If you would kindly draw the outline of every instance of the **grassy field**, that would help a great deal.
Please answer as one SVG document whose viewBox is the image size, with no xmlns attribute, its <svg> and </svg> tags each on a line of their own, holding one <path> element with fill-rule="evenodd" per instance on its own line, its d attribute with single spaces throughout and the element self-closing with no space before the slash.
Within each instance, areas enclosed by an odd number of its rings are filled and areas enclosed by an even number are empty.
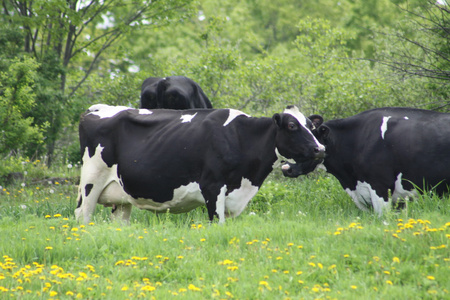
<svg viewBox="0 0 450 300">
<path fill-rule="evenodd" d="M 0 192 L 0 299 L 137 299 L 144 298 L 167 299 L 173 298 L 192 299 L 450 299 L 450 200 L 427 195 L 408 205 L 406 209 L 380 217 L 358 210 L 334 178 L 323 173 L 297 179 L 284 179 L 276 172 L 268 178 L 263 187 L 240 217 L 228 220 L 224 225 L 208 224 L 206 212 L 201 208 L 183 215 L 155 214 L 133 208 L 131 226 L 123 226 L 109 221 L 109 210 L 98 206 L 92 224 L 81 225 L 74 220 L 74 214 L 78 169 L 74 167 L 59 174 L 58 178 L 32 182 L 27 177 L 14 185 L 3 185 Z"/>
</svg>

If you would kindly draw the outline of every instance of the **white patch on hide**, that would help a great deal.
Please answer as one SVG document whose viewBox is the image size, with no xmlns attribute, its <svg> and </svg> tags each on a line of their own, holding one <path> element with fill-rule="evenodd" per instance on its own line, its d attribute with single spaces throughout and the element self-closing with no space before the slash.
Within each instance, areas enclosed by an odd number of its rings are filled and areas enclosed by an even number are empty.
<svg viewBox="0 0 450 300">
<path fill-rule="evenodd" d="M 184 123 L 191 122 L 193 118 L 198 114 L 196 113 L 193 115 L 187 115 L 189 114 L 182 115 L 180 119 L 182 120 L 181 123 Z"/>
<path fill-rule="evenodd" d="M 366 211 L 368 210 L 367 206 L 372 206 L 375 212 L 380 216 L 382 215 L 384 210 L 389 209 L 391 203 L 384 201 L 383 197 L 379 197 L 369 183 L 357 181 L 356 190 L 350 190 L 349 188 L 345 189 L 345 190 L 350 196 L 359 209 Z"/>
<path fill-rule="evenodd" d="M 286 108 L 284 112 L 284 113 L 289 114 L 296 118 L 302 127 L 303 127 L 307 130 L 314 140 L 318 148 L 319 149 L 325 151 L 325 146 L 322 145 L 316 138 L 310 130 L 305 126 L 307 126 L 307 122 L 306 118 L 299 110 L 296 106 L 292 106 L 294 107 Z"/>
<path fill-rule="evenodd" d="M 148 115 L 153 114 L 153 112 L 147 109 L 139 109 L 139 114 L 142 115 Z"/>
<path fill-rule="evenodd" d="M 381 131 L 381 135 L 382 139 L 384 139 L 385 133 L 387 130 L 387 126 L 388 120 L 392 117 L 390 116 L 386 117 L 383 117 L 383 119 L 382 124 L 380 129 Z"/>
<path fill-rule="evenodd" d="M 225 203 L 225 213 L 226 217 L 235 217 L 239 216 L 253 197 L 255 196 L 259 189 L 257 186 L 253 186 L 251 182 L 247 178 L 242 178 L 240 188 L 234 190 L 226 196 Z"/>
<path fill-rule="evenodd" d="M 228 125 L 230 123 L 237 117 L 241 115 L 248 117 L 250 117 L 250 115 L 244 113 L 238 110 L 234 109 L 229 109 L 229 115 L 227 119 L 223 125 L 224 127 Z"/>
<path fill-rule="evenodd" d="M 395 203 L 397 200 L 402 199 L 415 198 L 417 195 L 417 191 L 414 189 L 410 191 L 405 190 L 403 187 L 402 182 L 402 178 L 403 174 L 399 173 L 395 182 L 395 186 L 394 191 L 392 195 L 392 199 Z"/>
<path fill-rule="evenodd" d="M 405 116 L 404 118 L 405 120 L 409 120 L 409 117 Z"/>
<path fill-rule="evenodd" d="M 97 104 L 92 106 L 87 110 L 89 110 L 91 115 L 92 114 L 99 116 L 101 118 L 110 118 L 123 111 L 133 109 L 133 108 L 122 106 L 111 106 L 103 104 Z"/>
</svg>

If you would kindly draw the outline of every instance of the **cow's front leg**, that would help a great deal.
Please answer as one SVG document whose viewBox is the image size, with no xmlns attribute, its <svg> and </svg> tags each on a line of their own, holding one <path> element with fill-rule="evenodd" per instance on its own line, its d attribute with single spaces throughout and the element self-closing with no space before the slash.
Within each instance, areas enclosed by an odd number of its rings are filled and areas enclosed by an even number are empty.
<svg viewBox="0 0 450 300">
<path fill-rule="evenodd" d="M 98 187 L 98 184 L 94 184 L 90 183 L 85 184 L 84 183 L 80 183 L 78 195 L 77 200 L 77 207 L 75 210 L 75 215 L 77 220 L 80 221 L 81 218 L 85 224 L 89 223 L 94 212 L 100 194 L 102 189 Z"/>
<path fill-rule="evenodd" d="M 120 221 L 124 223 L 129 224 L 130 217 L 132 208 L 132 204 L 126 203 L 128 204 L 117 204 L 113 205 L 112 213 L 111 218 L 114 221 Z"/>
</svg>

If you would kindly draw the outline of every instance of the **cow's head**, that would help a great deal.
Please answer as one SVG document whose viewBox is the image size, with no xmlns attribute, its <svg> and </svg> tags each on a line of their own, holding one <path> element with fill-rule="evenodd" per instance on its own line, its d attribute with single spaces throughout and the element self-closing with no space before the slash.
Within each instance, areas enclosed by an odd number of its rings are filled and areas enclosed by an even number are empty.
<svg viewBox="0 0 450 300">
<path fill-rule="evenodd" d="M 326 145 L 328 144 L 328 137 L 330 132 L 330 128 L 324 124 L 323 123 L 323 117 L 319 115 L 312 115 L 307 118 L 312 122 L 314 128 L 312 131 L 314 135 L 318 140 L 321 144 Z"/>
<path fill-rule="evenodd" d="M 282 114 L 274 114 L 273 119 L 278 127 L 278 131 L 276 139 L 276 146 L 280 154 L 284 157 L 293 160 L 293 162 L 286 162 L 282 167 L 283 175 L 290 177 L 298 177 L 299 175 L 306 174 L 314 170 L 317 165 L 322 162 L 325 155 L 325 148 L 317 139 L 313 134 L 314 126 L 312 122 L 308 119 L 294 106 L 288 106 Z"/>
</svg>

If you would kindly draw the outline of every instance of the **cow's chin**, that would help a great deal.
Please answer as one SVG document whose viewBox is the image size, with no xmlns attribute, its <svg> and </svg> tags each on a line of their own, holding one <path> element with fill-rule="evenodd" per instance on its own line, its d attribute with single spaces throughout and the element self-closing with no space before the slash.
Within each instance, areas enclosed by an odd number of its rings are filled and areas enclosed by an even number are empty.
<svg viewBox="0 0 450 300">
<path fill-rule="evenodd" d="M 287 177 L 295 178 L 301 175 L 305 175 L 313 171 L 317 166 L 319 164 L 323 161 L 322 160 L 318 160 L 314 159 L 316 160 L 312 160 L 300 163 L 293 164 L 288 162 L 283 165 L 282 168 L 283 175 Z"/>
</svg>

